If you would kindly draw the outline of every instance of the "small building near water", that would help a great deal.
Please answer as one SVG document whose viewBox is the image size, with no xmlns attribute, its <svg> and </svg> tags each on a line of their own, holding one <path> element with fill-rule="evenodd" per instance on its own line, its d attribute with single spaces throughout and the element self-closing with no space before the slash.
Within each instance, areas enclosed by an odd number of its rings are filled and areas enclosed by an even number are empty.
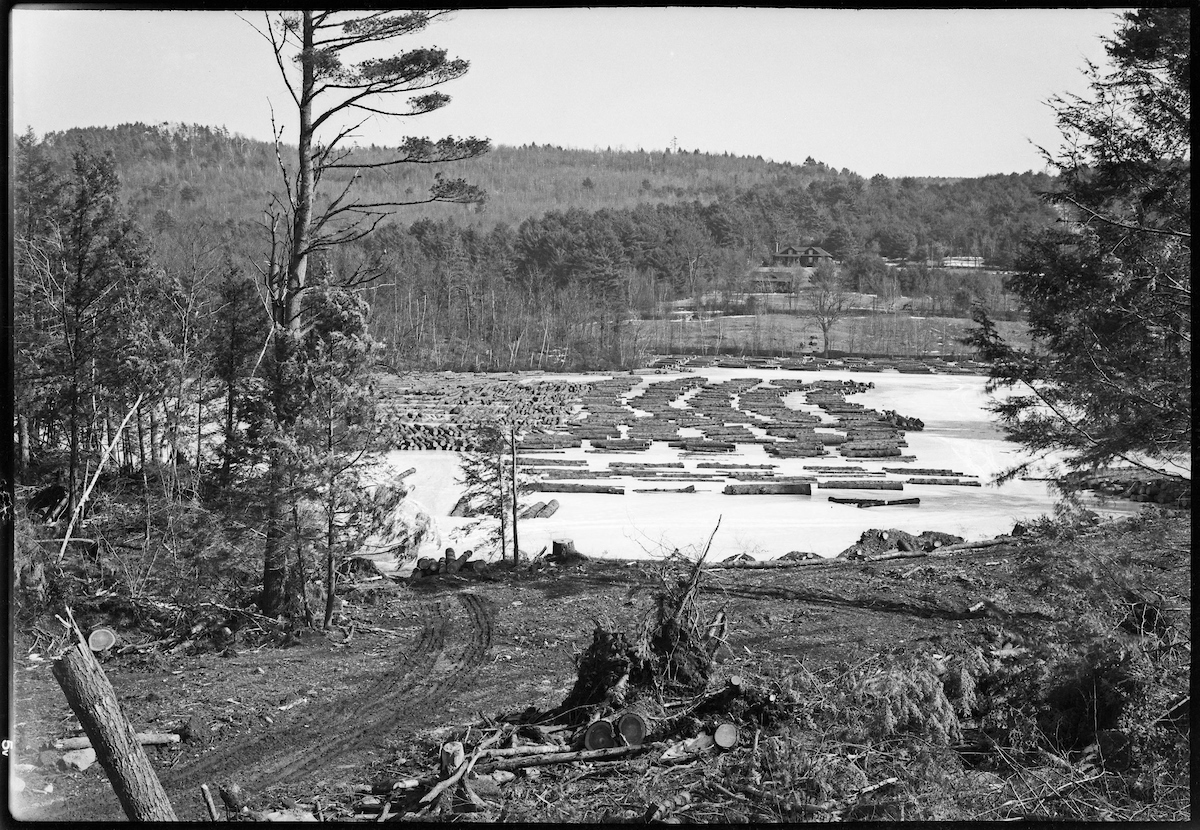
<svg viewBox="0 0 1200 830">
<path fill-rule="evenodd" d="M 770 266 L 794 267 L 799 266 L 811 268 L 816 266 L 823 262 L 834 263 L 833 255 L 818 246 L 799 247 L 792 245 L 781 247 L 777 245 L 776 252 L 771 256 Z"/>
</svg>

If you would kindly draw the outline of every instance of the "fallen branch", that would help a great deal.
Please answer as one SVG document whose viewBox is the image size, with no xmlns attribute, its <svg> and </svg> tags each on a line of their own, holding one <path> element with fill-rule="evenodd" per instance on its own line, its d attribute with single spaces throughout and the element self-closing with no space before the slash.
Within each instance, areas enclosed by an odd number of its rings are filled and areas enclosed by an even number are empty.
<svg viewBox="0 0 1200 830">
<path fill-rule="evenodd" d="M 488 765 L 483 772 L 490 772 L 498 770 L 514 770 L 526 767 L 576 762 L 613 760 L 638 754 L 651 748 L 655 744 L 644 744 L 639 746 L 628 746 L 591 750 L 585 750 L 551 753 L 501 760 Z"/>
<path fill-rule="evenodd" d="M 507 748 L 487 749 L 481 754 L 485 757 L 494 758 L 506 758 L 550 754 L 563 751 L 563 746 L 552 744 L 550 745 L 531 745 Z"/>
<path fill-rule="evenodd" d="M 353 792 L 363 794 L 384 795 L 390 793 L 435 786 L 439 779 L 435 777 L 427 777 L 425 778 L 408 778 L 376 782 L 375 784 L 357 784 L 353 786 Z"/>
<path fill-rule="evenodd" d="M 210 789 L 207 783 L 200 784 L 200 789 L 208 811 L 211 820 L 215 822 L 220 820 L 218 812 Z"/>
<path fill-rule="evenodd" d="M 721 563 L 715 563 L 705 566 L 703 570 L 740 569 L 763 569 L 786 568 L 835 564 L 848 561 L 825 558 L 803 560 L 749 560 Z"/>
<path fill-rule="evenodd" d="M 1002 535 L 990 540 L 957 543 L 940 548 L 932 552 L 931 555 L 941 555 L 968 550 L 985 549 L 1014 541 L 1013 537 L 1008 535 Z"/>
<path fill-rule="evenodd" d="M 140 405 L 144 395 L 140 394 L 135 402 L 116 431 L 111 442 L 105 450 L 100 460 L 96 471 L 81 497 L 76 505 L 66 529 L 61 547 L 56 562 L 61 563 L 63 559 L 75 525 L 94 487 L 107 460 L 110 456 L 130 418 Z"/>
</svg>

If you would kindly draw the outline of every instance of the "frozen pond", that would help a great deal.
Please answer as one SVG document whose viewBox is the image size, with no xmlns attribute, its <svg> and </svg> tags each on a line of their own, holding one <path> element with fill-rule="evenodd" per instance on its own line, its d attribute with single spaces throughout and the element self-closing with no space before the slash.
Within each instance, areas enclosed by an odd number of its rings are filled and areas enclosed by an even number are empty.
<svg viewBox="0 0 1200 830">
<path fill-rule="evenodd" d="M 685 456 L 664 442 L 654 442 L 646 452 L 623 453 L 586 452 L 590 445 L 553 453 L 521 452 L 522 456 L 584 460 L 590 469 L 606 469 L 610 462 L 683 462 L 685 472 L 698 473 L 698 463 L 775 464 L 775 476 L 815 474 L 804 466 L 882 468 L 943 468 L 978 477 L 981 487 L 904 484 L 903 491 L 829 490 L 814 486 L 811 495 L 724 495 L 724 481 L 695 481 L 695 493 L 637 493 L 633 488 L 682 487 L 691 482 L 652 483 L 631 477 L 604 478 L 599 483 L 625 486 L 626 494 L 530 493 L 527 502 L 557 500 L 561 507 L 552 517 L 521 521 L 519 528 L 522 552 L 532 556 L 558 538 L 573 538 L 578 549 L 589 556 L 628 558 L 656 557 L 671 551 L 699 552 L 720 519 L 709 557 L 718 559 L 744 551 L 761 560 L 799 550 L 831 557 L 857 541 L 865 529 L 894 527 L 916 534 L 926 530 L 953 533 L 972 542 L 1010 531 L 1014 523 L 1053 512 L 1053 498 L 1045 482 L 1016 480 L 997 488 L 991 478 L 1020 459 L 1019 447 L 1004 441 L 988 417 L 984 376 L 840 371 L 799 372 L 786 370 L 706 368 L 683 374 L 646 375 L 643 384 L 681 377 L 702 377 L 715 381 L 742 378 L 803 380 L 850 380 L 873 383 L 875 388 L 846 399 L 877 411 L 890 410 L 924 421 L 925 430 L 907 432 L 905 453 L 917 461 L 901 462 L 884 458 L 844 459 L 834 451 L 822 458 L 772 459 L 759 444 L 739 444 L 733 453 Z M 412 495 L 437 523 L 440 537 L 424 545 L 420 555 L 437 556 L 445 546 L 475 549 L 477 556 L 488 549 L 475 535 L 455 535 L 466 521 L 448 516 L 459 499 L 457 454 L 438 451 L 393 451 L 387 458 L 396 470 L 417 469 L 406 481 L 415 486 Z M 829 497 L 920 498 L 920 505 L 863 508 L 828 502 Z M 1140 505 L 1113 501 L 1095 509 L 1104 515 L 1134 514 Z M 564 375 L 566 379 L 599 380 L 605 375 Z M 887 479 L 902 480 L 907 476 L 888 474 Z"/>
</svg>

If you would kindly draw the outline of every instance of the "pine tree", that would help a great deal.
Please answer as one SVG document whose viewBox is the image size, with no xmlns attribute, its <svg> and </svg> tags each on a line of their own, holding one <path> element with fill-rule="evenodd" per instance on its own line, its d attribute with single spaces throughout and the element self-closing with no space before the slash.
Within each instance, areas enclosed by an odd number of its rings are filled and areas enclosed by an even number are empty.
<svg viewBox="0 0 1200 830">
<path fill-rule="evenodd" d="M 376 115 L 411 117 L 434 111 L 449 102 L 449 96 L 430 89 L 464 75 L 467 62 L 448 58 L 444 50 L 422 47 L 386 57 L 365 57 L 402 37 L 421 32 L 444 12 L 348 12 L 306 10 L 269 17 L 263 35 L 269 42 L 298 115 L 297 157 L 294 172 L 278 157 L 285 190 L 267 213 L 270 253 L 264 275 L 272 309 L 274 345 L 270 376 L 274 441 L 269 460 L 264 582 L 260 605 L 264 613 L 275 616 L 294 604 L 285 543 L 288 499 L 287 448 L 294 443 L 297 424 L 308 404 L 302 382 L 305 372 L 301 343 L 306 323 L 305 297 L 310 287 L 309 267 L 312 256 L 366 237 L 386 218 L 405 205 L 429 202 L 478 203 L 483 192 L 465 181 L 436 175 L 427 196 L 419 200 L 361 197 L 354 188 L 363 170 L 432 164 L 472 158 L 488 151 L 487 140 L 406 138 L 392 158 L 364 160 L 344 143 L 365 120 Z M 371 279 L 374 267 L 339 276 L 343 288 Z M 317 200 L 322 183 L 333 186 Z"/>
<path fill-rule="evenodd" d="M 1035 453 L 1062 452 L 1069 470 L 1085 470 L 1120 460 L 1166 476 L 1190 478 L 1191 417 L 1190 366 L 1191 305 L 1190 278 L 1190 9 L 1179 7 L 1125 12 L 1121 31 L 1105 42 L 1111 68 L 1087 68 L 1092 97 L 1070 96 L 1053 99 L 1064 146 L 1046 159 L 1059 171 L 1059 186 L 1045 196 L 1062 214 L 1061 224 L 1032 237 L 1011 284 L 1027 309 L 1034 346 L 1024 350 L 1005 343 L 982 308 L 974 313 L 979 326 L 969 340 L 992 365 L 989 389 L 1022 389 L 993 407 L 1009 437 Z M 1031 461 L 1007 472 L 1009 478 L 1026 469 Z"/>
</svg>

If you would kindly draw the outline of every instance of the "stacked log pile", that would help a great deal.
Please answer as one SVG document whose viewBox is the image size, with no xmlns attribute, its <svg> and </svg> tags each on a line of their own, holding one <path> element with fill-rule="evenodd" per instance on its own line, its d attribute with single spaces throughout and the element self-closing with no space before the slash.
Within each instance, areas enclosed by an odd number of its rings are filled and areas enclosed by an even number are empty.
<svg viewBox="0 0 1200 830">
<path fill-rule="evenodd" d="M 456 574 L 482 576 L 487 575 L 490 565 L 484 560 L 472 559 L 473 551 L 469 550 L 465 551 L 460 555 L 456 555 L 452 548 L 447 548 L 443 556 L 438 558 L 428 557 L 422 557 L 418 559 L 409 578 L 413 580 L 418 580 L 434 576 Z"/>
<path fill-rule="evenodd" d="M 554 515 L 559 508 L 559 501 L 552 499 L 548 502 L 538 502 L 527 507 L 519 513 L 519 519 L 527 519 L 548 518 Z"/>
</svg>

